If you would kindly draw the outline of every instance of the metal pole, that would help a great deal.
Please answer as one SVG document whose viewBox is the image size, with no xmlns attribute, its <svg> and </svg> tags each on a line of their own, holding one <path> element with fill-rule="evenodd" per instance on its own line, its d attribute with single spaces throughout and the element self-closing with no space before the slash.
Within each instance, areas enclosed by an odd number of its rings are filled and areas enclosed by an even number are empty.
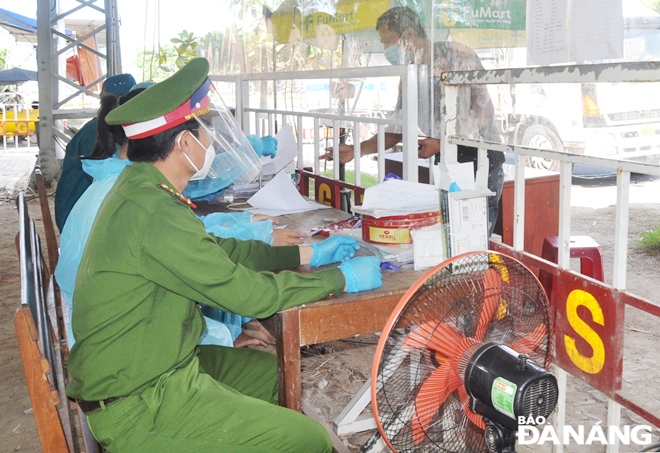
<svg viewBox="0 0 660 453">
<path fill-rule="evenodd" d="M 340 209 L 345 212 L 350 212 L 351 206 L 350 198 L 351 192 L 350 190 L 343 188 L 340 191 Z M 348 60 L 345 46 L 346 36 L 342 34 L 341 36 L 342 54 L 342 61 L 343 59 L 342 67 L 346 68 Z M 344 116 L 346 109 L 346 98 L 340 95 L 338 103 L 339 114 Z M 347 128 L 339 127 L 339 144 L 343 144 L 346 142 Z M 339 163 L 339 179 L 342 181 L 346 181 L 345 164 Z M 359 140 L 359 137 L 354 136 L 353 140 Z M 345 94 L 348 95 L 348 89 Z"/>
<path fill-rule="evenodd" d="M 56 45 L 51 32 L 51 15 L 50 0 L 37 0 L 37 37 L 39 45 L 37 47 L 38 78 L 39 94 L 39 114 L 38 129 L 39 163 L 46 185 L 59 177 L 61 169 L 56 159 L 53 129 L 53 117 L 52 113 L 54 80 L 50 75 L 57 72 L 57 60 L 50 57 L 56 53 Z M 53 0 L 53 8 L 57 9 L 57 1 Z"/>
<path fill-rule="evenodd" d="M 122 72 L 119 28 L 118 13 L 116 0 L 105 0 L 106 24 L 106 28 L 107 76 L 119 74 Z"/>
<path fill-rule="evenodd" d="M 79 45 L 77 38 L 66 38 L 64 34 L 65 21 L 68 16 L 83 7 L 101 10 L 94 2 L 86 3 L 82 6 L 74 6 L 69 10 L 60 12 L 61 8 L 57 0 L 37 0 L 37 36 L 38 40 L 37 53 L 40 114 L 37 132 L 39 143 L 39 161 L 44 179 L 47 184 L 60 176 L 61 169 L 57 159 L 57 150 L 63 146 L 60 141 L 55 140 L 56 135 L 65 143 L 69 137 L 62 131 L 57 129 L 58 122 L 65 119 L 90 117 L 94 114 L 86 113 L 81 116 L 80 109 L 67 107 L 68 101 L 83 94 L 96 95 L 87 87 L 66 81 L 66 55 L 68 50 Z M 104 0 L 104 5 L 106 40 L 106 55 L 96 52 L 102 58 L 106 58 L 106 72 L 108 76 L 121 73 L 121 54 L 119 48 L 118 17 L 116 0 Z M 60 86 L 66 86 L 65 98 L 61 98 L 59 92 Z M 68 93 L 73 86 L 74 94 Z"/>
</svg>

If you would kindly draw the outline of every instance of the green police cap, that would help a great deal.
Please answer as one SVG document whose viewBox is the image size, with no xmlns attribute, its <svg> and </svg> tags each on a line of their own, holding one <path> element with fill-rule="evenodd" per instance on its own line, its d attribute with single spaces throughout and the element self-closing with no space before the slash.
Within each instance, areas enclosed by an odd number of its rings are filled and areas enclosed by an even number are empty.
<svg viewBox="0 0 660 453">
<path fill-rule="evenodd" d="M 207 84 L 209 68 L 209 62 L 204 58 L 195 58 L 170 77 L 152 86 L 119 107 L 111 111 L 106 117 L 106 123 L 110 125 L 123 125 L 128 138 L 137 139 L 147 137 L 179 125 L 187 121 L 200 93 L 196 93 Z"/>
</svg>

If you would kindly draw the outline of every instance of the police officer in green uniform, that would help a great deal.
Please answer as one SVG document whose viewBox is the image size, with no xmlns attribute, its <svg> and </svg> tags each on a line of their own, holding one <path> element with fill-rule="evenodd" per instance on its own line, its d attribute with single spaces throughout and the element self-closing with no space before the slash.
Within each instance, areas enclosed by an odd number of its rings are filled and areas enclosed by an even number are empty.
<svg viewBox="0 0 660 453">
<path fill-rule="evenodd" d="M 236 180 L 251 179 L 258 171 L 258 159 L 207 78 L 209 62 L 199 57 L 166 80 L 149 88 L 105 117 L 109 124 L 122 124 L 129 140 L 128 158 L 134 163 L 123 171 L 99 210 L 79 268 L 74 295 L 73 330 L 77 340 L 69 355 L 70 382 L 66 392 L 85 411 L 93 435 L 110 452 L 331 452 L 330 437 L 321 425 L 297 412 L 277 406 L 277 369 L 275 356 L 260 350 L 196 345 L 205 327 L 199 303 L 246 316 L 263 318 L 290 307 L 314 301 L 342 291 L 356 292 L 381 286 L 379 261 L 373 257 L 353 257 L 358 246 L 352 238 L 334 236 L 312 246 L 271 247 L 263 242 L 220 239 L 206 232 L 181 192 L 191 178 L 205 178 L 215 157 L 225 162 L 226 172 L 237 175 Z M 308 274 L 277 270 L 303 265 L 322 266 L 341 261 L 339 266 Z"/>
</svg>

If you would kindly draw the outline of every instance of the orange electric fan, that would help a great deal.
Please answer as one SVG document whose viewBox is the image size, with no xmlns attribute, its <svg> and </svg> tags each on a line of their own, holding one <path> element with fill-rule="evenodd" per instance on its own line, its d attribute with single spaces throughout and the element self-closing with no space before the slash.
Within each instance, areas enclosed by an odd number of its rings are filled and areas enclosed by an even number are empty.
<svg viewBox="0 0 660 453">
<path fill-rule="evenodd" d="M 552 356 L 553 326 L 547 297 L 537 278 L 520 262 L 505 255 L 491 252 L 475 252 L 461 255 L 446 261 L 429 271 L 407 291 L 388 320 L 376 349 L 371 378 L 372 408 L 379 431 L 390 448 L 396 452 L 514 452 L 518 417 L 533 420 L 548 417 L 556 405 L 558 394 L 556 379 L 546 369 Z"/>
</svg>

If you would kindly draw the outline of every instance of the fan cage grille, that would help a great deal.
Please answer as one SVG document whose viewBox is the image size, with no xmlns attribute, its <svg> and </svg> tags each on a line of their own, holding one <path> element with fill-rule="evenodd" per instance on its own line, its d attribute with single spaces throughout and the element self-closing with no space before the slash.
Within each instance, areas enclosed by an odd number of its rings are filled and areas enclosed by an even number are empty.
<svg viewBox="0 0 660 453">
<path fill-rule="evenodd" d="M 463 337 L 475 338 L 485 298 L 493 292 L 493 287 L 485 283 L 484 277 L 489 269 L 495 270 L 500 278 L 496 291 L 499 299 L 481 342 L 493 342 L 509 346 L 518 344 L 531 336 L 540 325 L 546 330 L 534 342 L 534 349 L 526 352 L 534 362 L 541 366 L 548 366 L 552 353 L 552 331 L 547 299 L 536 277 L 520 262 L 504 255 L 483 252 L 471 254 L 438 268 L 419 288 L 400 312 L 389 332 L 382 332 L 387 338 L 379 363 L 376 384 L 376 396 L 379 418 L 385 435 L 397 452 L 483 452 L 485 448 L 483 428 L 477 426 L 466 414 L 466 394 L 458 389 L 451 391 L 440 407 L 434 408 L 431 402 L 432 419 L 423 431 L 423 439 L 415 438 L 414 429 L 422 412 L 415 400 L 425 382 L 445 363 L 452 362 L 450 367 L 462 383 L 463 375 L 458 374 L 458 358 L 454 362 L 438 352 L 437 342 L 443 343 L 442 329 L 450 329 Z M 417 338 L 416 348 L 402 347 L 412 337 Z M 421 329 L 425 335 L 418 335 Z"/>
</svg>

